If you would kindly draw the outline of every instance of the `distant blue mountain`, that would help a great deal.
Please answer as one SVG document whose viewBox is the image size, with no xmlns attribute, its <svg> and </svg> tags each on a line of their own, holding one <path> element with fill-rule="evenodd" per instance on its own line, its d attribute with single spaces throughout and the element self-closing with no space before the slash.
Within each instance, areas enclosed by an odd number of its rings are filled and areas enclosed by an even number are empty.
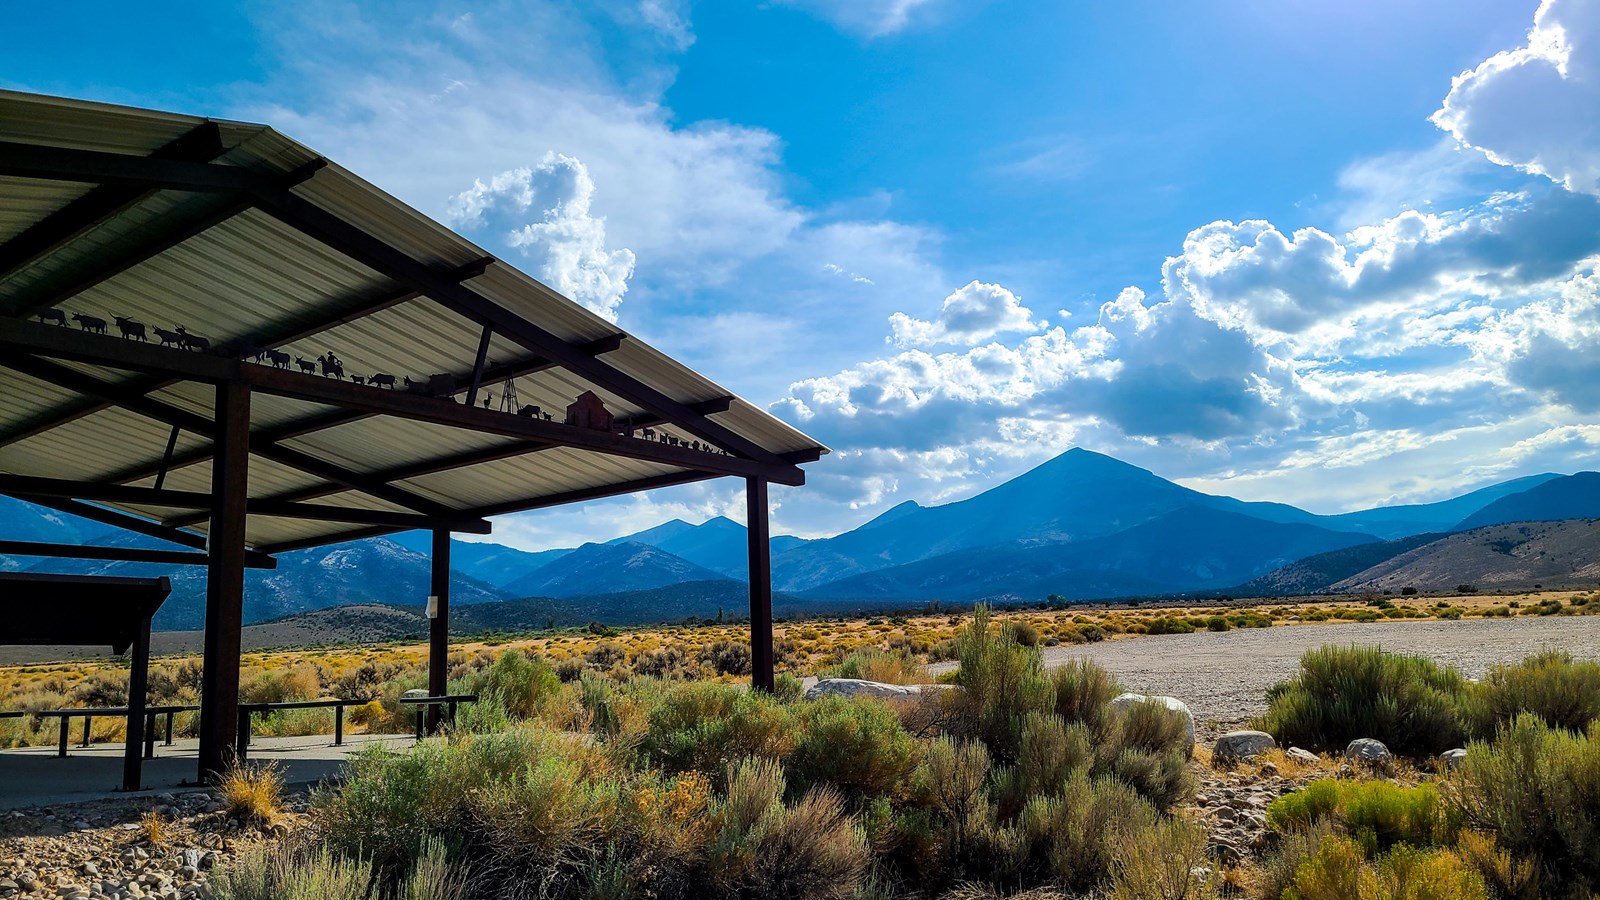
<svg viewBox="0 0 1600 900">
<path fill-rule="evenodd" d="M 1451 530 L 1464 531 L 1484 526 L 1515 522 L 1547 521 L 1600 518 L 1600 472 L 1588 471 L 1566 476 L 1551 478 L 1525 491 L 1500 498 L 1464 518 Z"/>
<path fill-rule="evenodd" d="M 1333 526 L 1368 533 L 1386 539 L 1394 539 L 1417 534 L 1457 530 L 1457 525 L 1478 511 L 1502 498 L 1529 490 L 1562 477 L 1552 472 L 1509 480 L 1442 501 L 1432 503 L 1381 507 L 1331 516 Z"/>
</svg>

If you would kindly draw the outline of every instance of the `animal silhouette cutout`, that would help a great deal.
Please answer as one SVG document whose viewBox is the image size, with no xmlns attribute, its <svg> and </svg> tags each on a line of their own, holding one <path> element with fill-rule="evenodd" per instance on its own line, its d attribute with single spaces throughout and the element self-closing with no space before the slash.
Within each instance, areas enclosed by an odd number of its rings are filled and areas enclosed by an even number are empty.
<svg viewBox="0 0 1600 900">
<path fill-rule="evenodd" d="M 101 334 L 105 334 L 108 326 L 104 319 L 97 317 L 80 314 L 73 314 L 71 318 L 79 324 L 81 330 Z"/>
<path fill-rule="evenodd" d="M 62 310 L 50 308 L 41 310 L 36 315 L 42 323 L 53 323 L 59 326 L 67 326 L 68 323 L 66 315 Z"/>
<path fill-rule="evenodd" d="M 321 374 L 325 377 L 331 376 L 342 380 L 344 373 L 341 361 L 330 352 L 325 356 L 319 356 L 317 360 L 321 368 Z"/>
<path fill-rule="evenodd" d="M 396 376 L 386 373 L 376 373 L 367 379 L 368 386 L 383 387 L 390 389 L 396 388 Z"/>
<path fill-rule="evenodd" d="M 317 370 L 317 362 L 307 360 L 302 357 L 296 356 L 295 361 L 301 372 L 305 374 L 316 374 Z"/>
<path fill-rule="evenodd" d="M 184 344 L 183 334 L 175 331 L 171 331 L 157 327 L 153 327 L 153 330 L 163 346 L 174 345 L 182 348 Z"/>
<path fill-rule="evenodd" d="M 274 368 L 289 369 L 290 354 L 286 352 L 274 350 L 267 350 L 264 354 Z"/>
<path fill-rule="evenodd" d="M 143 342 L 148 342 L 145 325 L 130 318 L 122 316 L 112 316 L 121 334 L 124 339 L 136 339 Z"/>
<path fill-rule="evenodd" d="M 364 384 L 364 379 L 361 375 L 351 374 L 349 377 L 352 383 L 359 385 Z"/>
<path fill-rule="evenodd" d="M 204 352 L 210 349 L 211 343 L 209 339 L 196 335 L 189 334 L 183 325 L 174 326 L 181 337 L 181 344 L 184 348 Z"/>
</svg>

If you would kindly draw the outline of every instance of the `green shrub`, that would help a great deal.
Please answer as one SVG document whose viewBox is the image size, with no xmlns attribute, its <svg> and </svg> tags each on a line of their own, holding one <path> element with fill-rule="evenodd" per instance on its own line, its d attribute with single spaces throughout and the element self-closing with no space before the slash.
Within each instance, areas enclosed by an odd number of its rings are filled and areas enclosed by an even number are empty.
<svg viewBox="0 0 1600 900">
<path fill-rule="evenodd" d="M 924 684 L 932 680 L 925 666 L 906 651 L 887 651 L 869 649 L 854 651 L 845 657 L 838 665 L 822 674 L 823 677 L 860 679 L 891 684 Z"/>
<path fill-rule="evenodd" d="M 1079 632 L 1086 641 L 1091 643 L 1103 641 L 1105 636 L 1105 631 L 1101 626 L 1094 624 L 1088 624 L 1080 627 Z"/>
<path fill-rule="evenodd" d="M 510 719 L 539 718 L 552 715 L 565 698 L 561 680 L 553 668 L 542 659 L 534 659 L 519 650 L 509 650 L 500 654 L 495 662 L 472 679 L 472 692 L 479 696 L 479 703 L 468 706 L 500 707 Z"/>
<path fill-rule="evenodd" d="M 1551 726 L 1579 732 L 1600 717 L 1600 663 L 1574 660 L 1570 654 L 1560 651 L 1548 651 L 1514 664 L 1493 666 L 1482 682 L 1471 688 L 1466 705 L 1468 727 L 1475 738 L 1490 738 L 1502 727 L 1523 713 L 1532 713 Z"/>
<path fill-rule="evenodd" d="M 1059 796 L 1033 798 L 1017 820 L 1021 835 L 1045 862 L 1050 880 L 1070 892 L 1089 892 L 1105 884 L 1126 847 L 1128 836 L 1147 832 L 1157 819 L 1154 809 L 1123 784 L 1109 779 L 1091 779 L 1080 770 L 1071 777 Z"/>
<path fill-rule="evenodd" d="M 1223 616 L 1218 615 L 1209 617 L 1206 621 L 1206 626 L 1208 630 L 1215 632 L 1221 632 L 1231 630 L 1232 626 L 1229 620 Z"/>
<path fill-rule="evenodd" d="M 1007 622 L 995 630 L 988 608 L 980 605 L 975 610 L 972 622 L 957 638 L 956 652 L 959 665 L 954 681 L 963 688 L 952 700 L 953 725 L 957 733 L 980 740 L 997 759 L 1007 762 L 1014 760 L 1023 724 L 1028 714 L 1047 710 L 1051 701 L 1052 684 L 1043 668 L 1039 649 L 1016 642 L 1011 633 L 1015 623 Z"/>
<path fill-rule="evenodd" d="M 1550 885 L 1593 891 L 1600 888 L 1600 725 L 1591 725 L 1587 735 L 1551 728 L 1536 716 L 1524 713 L 1503 729 L 1491 741 L 1470 743 L 1467 754 L 1449 782 L 1449 798 L 1468 826 L 1494 835 L 1499 845 L 1516 857 L 1537 860 Z"/>
<path fill-rule="evenodd" d="M 671 771 L 694 770 L 718 778 L 730 763 L 748 756 L 782 760 L 793 748 L 796 738 L 796 723 L 793 711 L 770 695 L 715 683 L 689 683 L 666 685 L 648 715 L 648 730 L 642 746 L 649 759 Z"/>
<path fill-rule="evenodd" d="M 1269 805 L 1266 816 L 1269 826 L 1280 832 L 1305 832 L 1330 822 L 1355 838 L 1370 856 L 1403 843 L 1415 847 L 1451 846 L 1456 841 L 1461 819 L 1459 813 L 1444 804 L 1436 788 L 1426 784 L 1408 788 L 1385 781 L 1343 781 L 1325 779 L 1311 783 L 1301 790 L 1284 796 Z"/>
<path fill-rule="evenodd" d="M 1257 727 L 1274 735 L 1280 744 L 1300 746 L 1316 752 L 1339 752 L 1353 739 L 1364 737 L 1380 739 L 1396 754 L 1418 756 L 1432 755 L 1460 744 L 1463 732 L 1456 713 L 1466 689 L 1464 680 L 1454 668 L 1440 668 L 1426 658 L 1386 652 L 1378 648 L 1330 646 L 1311 651 L 1302 656 L 1299 674 L 1268 689 L 1269 711 L 1256 722 Z"/>
<path fill-rule="evenodd" d="M 853 701 L 834 696 L 806 705 L 800 713 L 799 735 L 787 766 L 801 788 L 830 784 L 837 787 L 848 798 L 856 801 L 888 795 L 900 787 L 916 764 L 914 743 L 895 713 L 883 703 L 870 701 Z"/>
<path fill-rule="evenodd" d="M 1147 828 L 1130 833 L 1112 868 L 1113 877 L 1107 900 L 1209 900 L 1220 896 L 1221 876 L 1206 858 L 1207 829 L 1201 824 L 1171 817 Z"/>
<path fill-rule="evenodd" d="M 720 826 L 711 853 L 709 874 L 719 885 L 746 897 L 815 897 L 821 900 L 845 900 L 854 896 L 865 876 L 870 854 L 863 835 L 845 813 L 839 795 L 827 789 L 813 789 L 791 808 L 780 802 L 786 787 L 782 771 L 771 760 L 748 759 L 734 765 L 730 771 L 728 796 L 715 815 Z"/>
<path fill-rule="evenodd" d="M 1179 634 L 1189 634 L 1195 632 L 1195 626 L 1188 621 L 1183 619 L 1167 617 L 1152 620 L 1146 623 L 1146 633 L 1152 635 Z"/>
<path fill-rule="evenodd" d="M 256 845 L 245 851 L 230 865 L 220 871 L 210 886 L 211 895 L 218 900 L 365 900 L 372 874 L 370 865 L 358 860 L 348 860 L 332 853 L 326 847 L 306 852 L 268 845 Z"/>
<path fill-rule="evenodd" d="M 1079 658 L 1071 660 L 1049 671 L 1050 686 L 1053 693 L 1053 712 L 1066 722 L 1083 724 L 1095 738 L 1103 734 L 1109 722 L 1110 703 L 1119 693 L 1115 680 L 1106 670 L 1091 660 Z"/>
</svg>

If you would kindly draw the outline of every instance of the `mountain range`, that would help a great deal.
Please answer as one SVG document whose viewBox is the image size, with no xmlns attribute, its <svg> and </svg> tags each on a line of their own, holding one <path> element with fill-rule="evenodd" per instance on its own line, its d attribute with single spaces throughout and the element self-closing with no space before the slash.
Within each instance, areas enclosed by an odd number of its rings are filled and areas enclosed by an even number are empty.
<svg viewBox="0 0 1600 900">
<path fill-rule="evenodd" d="M 1391 506 L 1323 516 L 1281 503 L 1253 502 L 1199 492 L 1103 454 L 1076 448 L 969 499 L 929 507 L 908 500 L 855 529 L 825 539 L 772 538 L 774 587 L 789 612 L 932 600 L 1041 599 L 1053 593 L 1074 599 L 1217 592 L 1294 593 L 1352 588 L 1376 579 L 1423 579 L 1415 558 L 1388 574 L 1365 576 L 1368 570 L 1475 530 L 1513 522 L 1600 519 L 1600 473 L 1542 474 L 1510 480 L 1434 503 Z M 452 598 L 457 607 L 493 604 L 472 616 L 522 621 L 543 617 L 563 621 L 669 620 L 739 606 L 747 570 L 747 534 L 743 525 L 720 516 L 696 525 L 677 519 L 606 542 L 532 552 L 481 541 L 452 541 Z M 279 555 L 279 568 L 248 572 L 245 616 L 248 623 L 353 603 L 419 607 L 427 592 L 431 535 L 414 532 Z M 157 620 L 160 628 L 198 628 L 204 612 L 203 569 L 131 563 L 0 557 L 0 569 L 132 575 L 170 574 L 175 590 Z M 100 544 L 162 545 L 42 507 L 0 497 L 0 538 Z M 1557 528 L 1549 539 L 1579 555 L 1598 532 Z M 1493 581 L 1490 559 L 1475 562 L 1478 580 Z M 1548 569 L 1520 565 L 1527 574 Z"/>
</svg>

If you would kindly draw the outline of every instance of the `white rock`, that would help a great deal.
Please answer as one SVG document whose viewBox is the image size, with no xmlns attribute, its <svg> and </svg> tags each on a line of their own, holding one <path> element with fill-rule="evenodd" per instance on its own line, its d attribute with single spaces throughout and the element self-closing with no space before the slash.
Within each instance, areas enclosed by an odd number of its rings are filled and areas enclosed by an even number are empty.
<svg viewBox="0 0 1600 900">
<path fill-rule="evenodd" d="M 924 687 L 935 686 L 889 684 L 859 679 L 832 678 L 820 680 L 805 692 L 805 699 L 814 699 L 831 695 L 851 697 L 871 697 L 883 699 L 916 698 L 922 695 Z"/>
<path fill-rule="evenodd" d="M 1456 748 L 1445 752 L 1441 755 L 1441 759 L 1448 768 L 1454 768 L 1460 765 L 1466 757 L 1467 751 L 1462 748 Z"/>
<path fill-rule="evenodd" d="M 1170 696 L 1148 696 L 1131 692 L 1122 694 L 1112 700 L 1110 705 L 1113 710 L 1120 713 L 1132 705 L 1149 701 L 1161 704 L 1170 710 L 1181 713 L 1186 727 L 1187 738 L 1186 755 L 1192 756 L 1196 733 L 1195 721 L 1192 713 L 1184 702 Z"/>
<path fill-rule="evenodd" d="M 1379 740 L 1368 738 L 1358 738 L 1349 743 L 1345 752 L 1345 758 L 1347 762 L 1385 768 L 1392 765 L 1394 757 L 1387 747 Z"/>
<path fill-rule="evenodd" d="M 1298 747 L 1290 747 L 1286 752 L 1286 756 L 1307 763 L 1315 763 L 1320 761 L 1320 757 L 1313 753 Z"/>
<path fill-rule="evenodd" d="M 1241 730 L 1227 733 L 1220 736 L 1215 743 L 1213 751 L 1213 761 L 1215 765 L 1226 766 L 1242 761 L 1252 759 L 1267 751 L 1277 747 L 1276 740 L 1269 734 L 1261 731 Z"/>
</svg>

